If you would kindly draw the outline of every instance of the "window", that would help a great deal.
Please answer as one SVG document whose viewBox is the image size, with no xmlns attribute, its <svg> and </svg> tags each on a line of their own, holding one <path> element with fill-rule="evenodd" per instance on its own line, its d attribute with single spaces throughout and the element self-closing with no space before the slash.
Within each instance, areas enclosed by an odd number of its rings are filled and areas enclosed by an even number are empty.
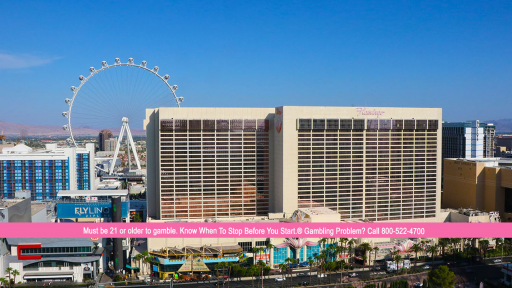
<svg viewBox="0 0 512 288">
<path fill-rule="evenodd" d="M 438 120 L 428 120 L 428 129 L 432 129 L 437 130 L 438 128 Z"/>
<path fill-rule="evenodd" d="M 253 252 L 252 249 L 253 249 L 252 242 L 238 242 L 238 245 L 242 248 L 244 252 Z"/>
<path fill-rule="evenodd" d="M 379 120 L 379 129 L 382 130 L 390 130 L 391 128 L 391 120 L 386 119 L 383 119 Z"/>
<path fill-rule="evenodd" d="M 427 120 L 417 120 L 416 123 L 416 129 L 418 129 L 422 130 L 427 129 Z"/>
<path fill-rule="evenodd" d="M 299 129 L 312 129 L 312 123 L 311 119 L 299 119 Z"/>
<path fill-rule="evenodd" d="M 404 129 L 415 129 L 415 120 L 404 120 Z"/>
<path fill-rule="evenodd" d="M 267 241 L 256 241 L 255 244 L 256 247 L 265 247 L 270 243 L 269 240 L 265 240 Z"/>
<path fill-rule="evenodd" d="M 288 257 L 287 258 L 287 253 L 288 247 L 283 247 L 285 248 L 274 248 L 274 264 L 286 263 L 285 262 L 285 261 Z"/>
<path fill-rule="evenodd" d="M 325 130 L 325 119 L 313 119 L 313 129 L 318 130 Z"/>
<path fill-rule="evenodd" d="M 327 119 L 327 129 L 333 129 L 338 130 L 339 128 L 339 120 L 337 119 Z"/>
<path fill-rule="evenodd" d="M 365 129 L 365 120 L 363 119 L 358 119 L 356 120 L 357 119 L 353 120 L 353 129 L 356 130 L 361 130 Z"/>
</svg>

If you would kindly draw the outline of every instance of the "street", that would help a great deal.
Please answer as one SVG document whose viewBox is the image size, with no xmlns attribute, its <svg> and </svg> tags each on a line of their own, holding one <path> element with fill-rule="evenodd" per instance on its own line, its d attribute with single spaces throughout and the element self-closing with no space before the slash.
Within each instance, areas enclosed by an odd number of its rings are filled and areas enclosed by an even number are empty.
<svg viewBox="0 0 512 288">
<path fill-rule="evenodd" d="M 471 283 L 471 287 L 475 286 L 474 282 L 480 282 L 486 280 L 496 281 L 502 278 L 501 268 L 501 264 L 497 264 L 493 263 L 493 259 L 486 259 L 485 265 L 452 267 L 449 264 L 450 269 L 456 274 L 456 280 L 458 284 Z M 396 281 L 402 279 L 407 280 L 411 283 L 420 282 L 427 277 L 427 270 L 423 273 L 408 275 L 398 276 L 390 278 L 375 279 L 389 275 L 383 271 L 366 271 L 350 271 L 350 273 L 357 273 L 359 277 L 349 278 L 350 283 L 344 283 L 345 287 L 352 285 L 357 287 L 361 287 L 368 283 L 363 284 L 358 281 L 370 281 L 370 283 L 379 283 L 383 281 L 390 282 Z M 329 276 L 326 272 L 326 278 L 319 278 L 313 274 L 310 281 L 310 276 L 303 276 L 297 277 L 295 274 L 290 286 L 290 278 L 286 274 L 286 279 L 284 283 L 284 287 L 296 287 L 305 281 L 309 282 L 309 286 L 315 286 L 329 284 Z M 245 279 L 241 281 L 234 280 L 229 283 L 229 288 L 240 288 L 261 287 L 261 283 L 256 278 L 254 281 Z M 174 287 L 216 287 L 216 281 L 205 281 L 182 283 L 174 283 Z M 263 287 L 273 287 L 277 288 L 283 286 L 283 282 L 274 280 L 265 276 Z M 339 283 L 340 273 L 331 273 L 331 284 Z M 169 283 L 152 285 L 154 287 L 170 287 Z M 348 276 L 348 272 L 343 272 L 344 277 Z M 280 275 L 273 275 L 269 277 L 280 277 Z M 305 270 L 298 273 L 308 273 Z M 227 281 L 223 287 L 228 287 Z M 129 287 L 144 287 L 135 285 Z M 507 257 L 507 260 L 511 260 L 512 257 Z M 428 262 L 424 264 L 430 265 Z"/>
</svg>

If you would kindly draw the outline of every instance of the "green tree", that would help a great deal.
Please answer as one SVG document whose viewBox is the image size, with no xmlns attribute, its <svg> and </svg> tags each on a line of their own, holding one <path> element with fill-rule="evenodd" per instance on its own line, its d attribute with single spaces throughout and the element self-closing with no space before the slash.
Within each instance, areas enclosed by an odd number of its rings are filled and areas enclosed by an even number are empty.
<svg viewBox="0 0 512 288">
<path fill-rule="evenodd" d="M 9 277 L 8 281 L 9 283 L 9 287 L 11 287 L 11 273 L 14 269 L 10 267 L 9 267 L 7 268 L 6 268 L 5 272 L 8 273 L 9 273 Z"/>
<path fill-rule="evenodd" d="M 298 262 L 299 261 L 295 258 L 287 258 L 285 261 L 288 263 L 290 271 L 290 285 L 292 285 L 293 281 L 293 269 L 291 265 L 293 264 L 297 264 Z"/>
<path fill-rule="evenodd" d="M 312 268 L 315 262 L 314 260 L 310 259 L 308 261 L 310 271 L 309 275 L 310 273 L 309 277 L 310 275 L 310 282 L 312 285 Z"/>
<path fill-rule="evenodd" d="M 259 260 L 257 264 L 257 265 L 259 269 L 258 269 L 260 273 L 259 273 L 261 277 L 260 279 L 261 281 L 261 287 L 263 288 L 263 275 L 264 269 L 266 265 L 262 260 Z"/>
<path fill-rule="evenodd" d="M 411 246 L 411 251 L 415 253 L 415 268 L 417 265 L 417 256 L 418 252 L 422 251 L 423 249 L 420 245 L 416 243 Z"/>
<path fill-rule="evenodd" d="M 445 249 L 450 243 L 450 239 L 446 238 L 440 238 L 438 242 L 439 247 L 441 247 L 442 251 L 442 255 L 444 258 L 445 254 Z"/>
<path fill-rule="evenodd" d="M 20 275 L 20 272 L 18 270 L 14 269 L 12 272 L 13 278 L 14 281 L 12 282 L 16 283 L 16 276 Z"/>
<path fill-rule="evenodd" d="M 222 269 L 222 276 L 224 281 L 223 282 L 223 288 L 225 285 L 226 279 L 224 278 L 225 276 L 225 268 L 227 263 L 223 261 L 224 262 L 220 262 L 220 266 Z M 192 273 L 192 278 L 193 276 L 193 271 Z"/>
<path fill-rule="evenodd" d="M 431 270 L 428 274 L 428 283 L 429 288 L 453 288 L 456 282 L 454 273 L 448 269 L 448 267 L 444 265 L 443 265 L 435 269 Z"/>
<path fill-rule="evenodd" d="M 345 247 L 341 246 L 336 246 L 335 250 L 335 254 L 338 255 L 340 255 L 340 262 L 339 260 L 341 270 L 340 277 L 340 283 L 342 283 L 343 275 L 343 257 L 342 257 L 346 249 Z"/>
<path fill-rule="evenodd" d="M 399 272 L 399 262 L 402 261 L 402 257 L 399 253 L 395 253 L 394 258 L 393 256 L 393 260 L 394 260 L 396 264 L 397 272 Z"/>
<path fill-rule="evenodd" d="M 359 248 L 363 250 L 363 256 L 367 256 L 366 255 L 369 250 L 371 253 L 371 245 L 369 243 L 365 242 L 361 244 L 360 243 Z M 367 257 L 362 257 L 363 259 L 363 271 L 364 269 L 365 264 L 366 266 L 365 258 Z"/>
<path fill-rule="evenodd" d="M 332 261 L 329 261 L 324 264 L 325 268 L 325 270 L 329 271 L 329 284 L 331 283 L 331 279 L 332 271 L 334 271 L 336 268 L 336 263 Z"/>
<path fill-rule="evenodd" d="M 252 278 L 252 287 L 254 288 L 254 276 L 258 274 L 258 269 L 255 265 L 251 265 L 247 271 L 247 273 L 248 275 L 245 276 L 251 276 Z"/>
<path fill-rule="evenodd" d="M 490 244 L 488 240 L 480 240 L 479 242 L 478 240 L 479 246 L 483 252 L 483 256 L 484 260 L 486 258 L 486 254 L 489 244 Z"/>
<path fill-rule="evenodd" d="M 139 274 L 142 274 L 142 259 L 145 257 L 141 254 L 138 254 L 134 257 L 133 257 L 135 260 L 139 262 Z"/>
<path fill-rule="evenodd" d="M 349 240 L 347 243 L 348 247 L 349 259 L 352 258 L 353 246 L 354 248 L 353 244 L 354 246 L 354 240 L 350 239 L 352 240 Z"/>
<path fill-rule="evenodd" d="M 143 251 L 141 254 L 143 255 L 142 259 L 142 263 L 144 264 L 148 264 L 149 263 L 148 259 L 149 261 L 149 255 L 148 251 Z"/>
<path fill-rule="evenodd" d="M 279 268 L 280 268 L 283 280 L 284 281 L 280 281 L 282 282 L 282 287 L 284 287 L 285 279 L 285 272 L 286 272 L 288 267 L 287 264 L 283 263 L 281 263 L 280 265 L 279 263 Z"/>
<path fill-rule="evenodd" d="M 434 264 L 435 259 L 435 255 L 436 255 L 438 251 L 437 246 L 433 245 L 429 245 L 431 246 L 427 246 L 426 251 L 426 252 L 431 254 L 432 258 L 432 267 Z"/>
<path fill-rule="evenodd" d="M 140 213 L 135 213 L 133 220 L 133 222 L 142 222 L 142 219 L 140 215 L 138 214 Z"/>
<path fill-rule="evenodd" d="M 375 254 L 374 261 L 374 265 L 373 265 L 374 267 L 374 271 L 375 269 L 377 257 L 377 252 L 380 250 L 379 247 L 375 246 L 373 249 L 373 250 Z"/>
<path fill-rule="evenodd" d="M 318 241 L 319 243 L 320 245 L 321 243 L 321 248 L 325 249 L 325 245 L 327 242 L 327 238 L 322 238 Z"/>
</svg>

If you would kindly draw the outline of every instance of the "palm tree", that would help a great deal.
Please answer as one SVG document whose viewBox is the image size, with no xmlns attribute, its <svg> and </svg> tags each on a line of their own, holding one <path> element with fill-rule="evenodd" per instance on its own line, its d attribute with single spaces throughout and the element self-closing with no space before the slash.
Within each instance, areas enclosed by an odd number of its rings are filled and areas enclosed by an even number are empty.
<svg viewBox="0 0 512 288">
<path fill-rule="evenodd" d="M 227 266 L 226 264 L 228 263 L 224 262 L 220 262 L 220 266 L 222 267 L 222 276 L 224 281 L 223 282 L 223 288 L 224 286 L 226 281 L 225 276 L 225 267 Z"/>
<path fill-rule="evenodd" d="M 321 273 L 322 275 L 324 271 L 323 267 L 323 263 L 324 264 L 327 257 L 327 256 L 323 250 L 322 253 L 319 254 L 319 255 L 321 262 Z M 321 279 L 320 277 L 319 279 Z"/>
<path fill-rule="evenodd" d="M 10 267 L 9 267 L 7 268 L 6 269 L 6 273 L 9 273 L 9 277 L 8 281 L 9 283 L 9 287 L 11 287 L 11 280 L 10 282 L 11 278 L 11 273 L 14 269 Z"/>
<path fill-rule="evenodd" d="M 252 250 L 253 250 L 254 258 L 254 262 L 257 263 L 256 258 L 257 252 L 258 254 L 261 250 L 260 247 L 253 247 Z M 261 257 L 260 258 L 261 260 Z"/>
<path fill-rule="evenodd" d="M 394 254 L 393 260 L 394 260 L 396 264 L 397 272 L 399 272 L 398 266 L 399 268 L 399 263 L 402 259 L 402 257 L 399 253 L 395 253 L 395 256 Z"/>
<path fill-rule="evenodd" d="M 285 261 L 289 264 L 290 274 L 290 285 L 292 285 L 293 279 L 293 269 L 291 265 L 292 264 L 297 264 L 298 262 L 299 261 L 295 258 L 287 258 Z"/>
<path fill-rule="evenodd" d="M 336 247 L 333 245 L 330 246 L 326 249 L 329 256 L 330 259 L 331 257 L 331 260 L 335 260 L 336 256 L 335 258 L 335 253 Z M 332 259 L 333 258 L 335 259 Z"/>
<path fill-rule="evenodd" d="M 216 270 L 217 286 L 219 286 L 219 273 L 218 271 L 220 267 L 220 264 L 218 263 L 214 265 L 214 269 Z"/>
<path fill-rule="evenodd" d="M 366 256 L 367 251 L 370 251 L 371 247 L 369 243 L 365 242 L 361 244 L 360 243 L 359 248 L 363 250 L 363 256 Z M 366 263 L 365 264 L 365 260 L 364 258 L 366 257 L 363 257 L 363 270 L 364 272 L 364 267 Z"/>
<path fill-rule="evenodd" d="M 312 283 L 312 268 L 315 262 L 314 260 L 310 259 L 309 258 L 308 262 L 310 270 L 309 277 L 310 275 L 310 283 Z"/>
<path fill-rule="evenodd" d="M 148 263 L 147 260 L 147 259 L 149 256 L 149 255 L 148 251 L 143 251 L 141 254 L 143 255 L 142 259 L 143 263 Z M 141 266 L 141 270 L 142 272 L 142 268 Z"/>
<path fill-rule="evenodd" d="M 372 265 L 371 264 L 371 255 L 373 251 L 373 248 L 370 246 L 368 250 L 368 266 Z"/>
<path fill-rule="evenodd" d="M 231 277 L 231 272 L 233 265 L 230 261 L 229 263 L 226 263 L 226 264 L 228 268 L 228 288 L 230 287 Z"/>
<path fill-rule="evenodd" d="M 318 264 L 319 264 L 322 258 L 321 259 L 320 253 L 319 255 L 315 255 L 314 257 L 317 263 Z M 321 265 L 318 265 L 318 266 L 320 269 L 320 274 L 321 272 Z M 318 277 L 318 273 L 317 271 L 317 275 Z M 320 279 L 319 277 L 318 279 Z"/>
<path fill-rule="evenodd" d="M 142 259 L 145 257 L 141 254 L 138 254 L 134 257 L 133 257 L 135 260 L 139 262 L 139 273 L 142 274 L 142 269 L 141 264 L 142 266 Z"/>
<path fill-rule="evenodd" d="M 0 278 L 0 284 L 3 286 L 8 284 L 8 283 L 7 279 L 3 278 Z"/>
<path fill-rule="evenodd" d="M 467 259 L 470 250 L 472 246 L 470 242 L 469 242 L 465 244 L 466 257 Z"/>
<path fill-rule="evenodd" d="M 261 278 L 261 287 L 263 288 L 263 275 L 264 267 L 266 266 L 265 262 L 264 262 L 261 260 L 259 260 L 257 264 L 260 270 Z"/>
<path fill-rule="evenodd" d="M 432 266 L 434 265 L 435 255 L 437 254 L 438 250 L 437 246 L 435 245 L 431 245 L 426 248 L 426 252 L 431 254 L 432 258 Z"/>
<path fill-rule="evenodd" d="M 380 250 L 379 247 L 375 246 L 373 249 L 374 253 L 375 253 L 374 262 L 374 271 L 375 269 L 377 257 L 377 252 Z"/>
<path fill-rule="evenodd" d="M 327 239 L 325 238 L 323 238 L 319 240 L 319 244 L 322 244 L 321 247 L 322 248 L 326 249 L 325 248 L 325 244 L 327 243 Z"/>
<path fill-rule="evenodd" d="M 487 240 L 480 240 L 479 243 L 479 248 L 480 246 L 484 254 L 484 258 L 483 256 L 484 260 L 486 256 L 486 252 L 487 250 L 489 245 L 489 241 Z"/>
<path fill-rule="evenodd" d="M 351 238 L 347 243 L 348 244 L 349 260 L 352 256 L 354 242 Z"/>
<path fill-rule="evenodd" d="M 438 242 L 438 245 L 441 247 L 442 251 L 442 255 L 444 258 L 445 254 L 445 249 L 449 244 L 450 240 L 447 238 L 440 238 Z"/>
<path fill-rule="evenodd" d="M 275 248 L 275 245 L 274 245 L 270 243 L 266 245 L 266 249 L 267 247 L 269 254 L 269 258 L 270 256 L 270 251 Z"/>
<path fill-rule="evenodd" d="M 283 263 L 279 264 L 279 267 L 281 271 L 283 280 L 282 283 L 282 287 L 284 287 L 285 280 L 283 279 L 285 279 L 285 275 L 284 275 L 288 267 L 287 264 Z"/>
<path fill-rule="evenodd" d="M 418 252 L 422 251 L 424 249 L 418 244 L 416 243 L 412 245 L 410 250 L 415 253 L 415 267 L 417 266 Z"/>
<path fill-rule="evenodd" d="M 20 275 L 20 272 L 18 270 L 14 269 L 12 272 L 14 285 L 16 282 L 16 276 Z"/>
<path fill-rule="evenodd" d="M 456 250 L 461 241 L 461 238 L 451 238 L 450 241 L 453 247 L 453 255 L 454 259 L 452 260 L 456 261 Z"/>
</svg>

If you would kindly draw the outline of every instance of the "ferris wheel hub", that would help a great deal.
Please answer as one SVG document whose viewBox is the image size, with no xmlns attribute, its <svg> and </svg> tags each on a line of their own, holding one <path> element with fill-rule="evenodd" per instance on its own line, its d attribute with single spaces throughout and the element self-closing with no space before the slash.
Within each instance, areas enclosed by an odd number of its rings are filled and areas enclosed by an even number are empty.
<svg viewBox="0 0 512 288">
<path fill-rule="evenodd" d="M 123 123 L 128 123 L 129 121 L 128 117 L 123 117 L 122 120 Z"/>
</svg>

